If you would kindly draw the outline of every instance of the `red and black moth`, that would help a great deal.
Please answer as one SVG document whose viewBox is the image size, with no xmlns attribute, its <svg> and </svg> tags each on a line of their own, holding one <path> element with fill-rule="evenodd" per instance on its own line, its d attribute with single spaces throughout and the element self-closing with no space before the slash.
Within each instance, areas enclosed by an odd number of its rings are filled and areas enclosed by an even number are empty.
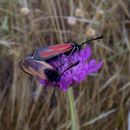
<svg viewBox="0 0 130 130">
<path fill-rule="evenodd" d="M 65 72 L 69 69 L 73 67 L 74 66 L 75 66 L 80 62 L 78 61 L 75 63 L 71 65 L 61 73 L 60 73 L 53 67 L 48 63 L 44 61 L 38 61 L 33 59 L 33 57 L 29 56 L 24 59 L 25 60 L 20 61 L 19 65 L 22 70 L 28 74 L 33 76 L 37 78 L 38 79 L 42 79 L 47 80 L 53 82 L 57 82 L 61 79 L 60 78 L 63 74 Z"/>
<path fill-rule="evenodd" d="M 71 41 L 73 42 L 68 42 L 60 44 L 52 45 L 51 45 L 47 47 L 41 47 L 35 50 L 33 54 L 33 56 L 34 60 L 43 61 L 47 61 L 47 62 L 52 59 L 52 60 L 56 58 L 57 57 L 62 54 L 66 54 L 68 55 L 73 54 L 76 50 L 80 50 L 82 45 L 87 44 L 92 41 L 95 40 L 103 38 L 103 36 L 98 36 L 100 37 L 93 38 L 88 40 L 80 45 L 79 45 L 75 42 Z"/>
<path fill-rule="evenodd" d="M 40 61 L 34 60 L 32 56 L 29 56 L 24 59 L 25 60 L 20 61 L 19 65 L 22 70 L 30 75 L 34 76 L 35 78 L 40 79 L 48 80 L 48 82 L 57 82 L 59 81 L 61 77 L 64 73 L 65 72 L 71 68 L 77 65 L 78 63 L 79 65 L 79 61 L 78 61 L 75 63 L 71 65 L 61 73 L 59 73 L 56 69 L 46 62 L 44 61 Z M 55 101 L 53 100 L 55 100 L 54 96 L 55 86 L 51 97 L 50 107 L 52 107 Z"/>
</svg>

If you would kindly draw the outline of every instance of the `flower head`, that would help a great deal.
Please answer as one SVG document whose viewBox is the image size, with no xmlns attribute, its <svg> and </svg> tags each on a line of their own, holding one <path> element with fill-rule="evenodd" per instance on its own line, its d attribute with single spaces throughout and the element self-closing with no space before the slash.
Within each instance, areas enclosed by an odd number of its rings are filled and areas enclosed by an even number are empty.
<svg viewBox="0 0 130 130">
<path fill-rule="evenodd" d="M 28 15 L 30 12 L 29 8 L 25 7 L 22 7 L 20 10 L 21 14 L 26 15 Z"/>
<path fill-rule="evenodd" d="M 80 17 L 84 17 L 84 14 L 82 9 L 78 8 L 75 10 L 75 16 Z"/>
<path fill-rule="evenodd" d="M 102 65 L 102 61 L 98 61 L 98 63 L 95 59 L 91 58 L 92 52 L 91 48 L 87 45 L 85 49 L 82 49 L 79 51 L 74 52 L 71 56 L 71 54 L 67 56 L 63 54 L 56 60 L 50 62 L 49 64 L 59 72 L 59 74 L 62 74 L 59 81 L 57 82 L 52 82 L 47 80 L 39 79 L 38 79 L 40 83 L 46 85 L 44 86 L 49 86 L 54 87 L 54 86 L 58 87 L 64 91 L 65 91 L 72 85 L 76 83 L 80 83 L 83 80 L 89 75 L 96 72 L 100 69 Z M 78 62 L 78 64 L 70 68 L 69 67 L 74 64 L 76 64 L 74 63 Z M 68 70 L 66 69 L 69 68 Z"/>
<path fill-rule="evenodd" d="M 72 26 L 74 26 L 76 23 L 77 22 L 75 17 L 73 16 L 69 16 L 67 19 L 68 24 Z"/>
</svg>

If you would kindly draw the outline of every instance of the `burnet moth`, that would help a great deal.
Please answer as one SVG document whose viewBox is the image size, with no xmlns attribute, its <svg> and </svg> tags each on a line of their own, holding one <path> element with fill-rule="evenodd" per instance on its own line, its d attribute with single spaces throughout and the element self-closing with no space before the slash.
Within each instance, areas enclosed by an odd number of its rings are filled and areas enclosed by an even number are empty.
<svg viewBox="0 0 130 130">
<path fill-rule="evenodd" d="M 30 57 L 26 57 L 24 60 L 20 61 L 19 65 L 22 70 L 27 73 L 39 79 L 42 79 L 47 80 L 53 82 L 57 82 L 61 79 L 60 78 L 63 74 L 65 72 L 69 69 L 73 67 L 74 66 L 75 66 L 80 62 L 78 61 L 75 63 L 71 65 L 61 73 L 59 75 L 59 72 L 49 64 L 47 62 L 43 61 L 38 61 L 33 59 L 33 57 L 29 56 Z"/>
<path fill-rule="evenodd" d="M 75 42 L 71 41 L 73 42 L 68 42 L 60 44 L 52 45 L 51 45 L 47 47 L 42 47 L 38 48 L 33 52 L 33 56 L 34 60 L 43 61 L 50 62 L 48 61 L 53 60 L 60 55 L 65 54 L 69 55 L 74 53 L 76 50 L 80 50 L 82 45 L 87 44 L 92 41 L 95 40 L 103 38 L 103 36 L 98 36 L 100 37 L 93 38 L 88 40 L 80 45 Z"/>
<path fill-rule="evenodd" d="M 58 82 L 63 74 L 68 70 L 73 67 L 79 64 L 79 61 L 78 61 L 75 63 L 71 65 L 61 73 L 59 75 L 59 72 L 49 64 L 47 62 L 43 61 L 38 61 L 33 59 L 33 57 L 29 56 L 24 59 L 25 60 L 20 61 L 19 65 L 22 70 L 27 73 L 35 77 L 35 78 L 47 80 L 53 82 Z M 51 98 L 51 101 L 49 106 L 50 108 L 53 107 L 54 103 L 56 98 L 54 94 L 55 88 L 56 87 L 54 87 Z"/>
</svg>

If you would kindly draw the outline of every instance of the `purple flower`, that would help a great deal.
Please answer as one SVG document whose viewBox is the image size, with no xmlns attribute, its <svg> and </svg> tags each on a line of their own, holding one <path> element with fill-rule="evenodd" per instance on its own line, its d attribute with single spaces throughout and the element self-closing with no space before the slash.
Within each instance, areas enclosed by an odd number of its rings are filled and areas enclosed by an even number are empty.
<svg viewBox="0 0 130 130">
<path fill-rule="evenodd" d="M 92 52 L 91 48 L 88 46 L 86 46 L 86 48 L 79 51 L 74 52 L 72 55 L 67 55 L 69 56 L 63 55 L 65 54 L 62 55 L 56 60 L 49 63 L 51 65 L 56 69 L 57 69 L 60 75 L 63 71 L 64 72 L 62 76 L 61 74 L 60 81 L 56 82 L 51 82 L 46 80 L 40 79 L 39 80 L 40 83 L 46 86 L 57 87 L 65 91 L 72 85 L 76 83 L 80 83 L 83 80 L 89 75 L 96 72 L 100 69 L 102 65 L 102 61 L 98 61 L 98 63 L 95 59 L 91 58 Z M 79 62 L 80 63 L 76 65 L 66 71 L 65 70 L 73 64 L 77 62 L 78 60 Z"/>
</svg>

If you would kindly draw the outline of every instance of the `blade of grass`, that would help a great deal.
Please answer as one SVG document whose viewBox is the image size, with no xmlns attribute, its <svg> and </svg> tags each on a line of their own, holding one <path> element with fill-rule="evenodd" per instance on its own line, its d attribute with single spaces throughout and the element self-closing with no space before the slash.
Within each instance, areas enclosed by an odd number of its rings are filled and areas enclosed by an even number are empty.
<svg viewBox="0 0 130 130">
<path fill-rule="evenodd" d="M 75 106 L 74 101 L 73 89 L 71 88 L 69 88 L 68 94 L 69 104 L 70 108 L 71 118 L 72 130 L 78 130 L 79 127 L 78 126 L 77 114 Z"/>
<path fill-rule="evenodd" d="M 9 17 L 7 16 L 5 16 L 1 26 L 1 29 L 6 32 L 9 32 L 9 28 L 8 23 Z"/>
</svg>

